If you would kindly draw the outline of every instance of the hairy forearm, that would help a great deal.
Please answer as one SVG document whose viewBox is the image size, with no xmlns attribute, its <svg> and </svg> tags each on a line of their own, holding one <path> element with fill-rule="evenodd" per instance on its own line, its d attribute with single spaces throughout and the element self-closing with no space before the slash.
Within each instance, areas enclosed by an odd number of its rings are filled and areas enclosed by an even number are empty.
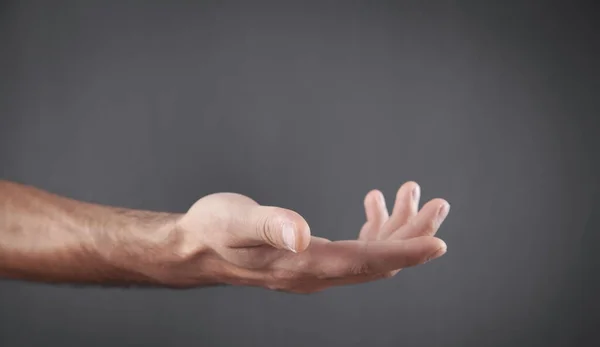
<svg viewBox="0 0 600 347">
<path fill-rule="evenodd" d="M 154 271 L 159 268 L 158 257 L 162 261 L 169 252 L 176 252 L 182 242 L 174 227 L 180 215 L 176 214 L 134 210 L 104 206 L 69 199 L 25 185 L 0 180 L 0 277 L 34 281 L 80 283 L 125 284 L 157 284 L 157 277 L 153 276 Z"/>
</svg>

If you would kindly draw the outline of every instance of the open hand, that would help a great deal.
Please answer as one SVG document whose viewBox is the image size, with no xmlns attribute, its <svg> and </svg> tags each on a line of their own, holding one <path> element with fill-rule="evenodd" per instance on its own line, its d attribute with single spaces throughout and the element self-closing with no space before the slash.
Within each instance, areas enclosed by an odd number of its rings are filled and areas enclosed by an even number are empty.
<svg viewBox="0 0 600 347">
<path fill-rule="evenodd" d="M 177 229 L 182 241 L 177 251 L 179 255 L 168 266 L 168 276 L 165 280 L 170 285 L 184 287 L 213 284 L 246 285 L 297 293 L 312 293 L 334 286 L 361 283 L 394 276 L 400 269 L 421 264 L 443 255 L 446 251 L 446 244 L 434 236 L 449 211 L 449 204 L 443 199 L 432 199 L 419 210 L 420 188 L 415 182 L 407 182 L 398 190 L 392 214 L 388 213 L 383 194 L 375 189 L 367 194 L 364 202 L 367 219 L 356 240 L 332 241 L 311 235 L 308 223 L 297 212 L 277 207 L 263 206 L 243 195 L 228 193 L 213 194 L 198 200 L 177 223 Z"/>
</svg>

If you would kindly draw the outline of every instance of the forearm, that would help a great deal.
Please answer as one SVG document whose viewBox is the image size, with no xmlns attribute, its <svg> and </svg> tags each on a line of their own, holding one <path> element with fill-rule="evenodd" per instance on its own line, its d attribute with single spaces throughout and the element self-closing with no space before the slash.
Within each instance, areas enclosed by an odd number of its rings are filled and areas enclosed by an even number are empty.
<svg viewBox="0 0 600 347">
<path fill-rule="evenodd" d="M 157 280 L 153 275 L 154 267 L 159 268 L 157 261 L 164 258 L 165 253 L 176 252 L 182 242 L 174 226 L 180 215 L 175 214 L 123 209 L 82 202 L 58 196 L 32 187 L 0 180 L 0 277 L 35 281 L 79 283 L 132 284 L 157 284 Z"/>
</svg>

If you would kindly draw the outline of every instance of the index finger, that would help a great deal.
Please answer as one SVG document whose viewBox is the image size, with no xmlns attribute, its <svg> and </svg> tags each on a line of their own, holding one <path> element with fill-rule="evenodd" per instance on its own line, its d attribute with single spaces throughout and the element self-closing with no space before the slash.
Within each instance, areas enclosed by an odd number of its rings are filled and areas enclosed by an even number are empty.
<svg viewBox="0 0 600 347">
<path fill-rule="evenodd" d="M 366 275 L 386 272 L 417 265 L 441 256 L 446 252 L 446 244 L 439 238 L 428 236 L 424 236 L 405 240 L 365 241 L 339 241 L 313 244 L 301 255 L 307 258 L 308 270 L 320 278 L 338 278 L 361 275 Z"/>
</svg>

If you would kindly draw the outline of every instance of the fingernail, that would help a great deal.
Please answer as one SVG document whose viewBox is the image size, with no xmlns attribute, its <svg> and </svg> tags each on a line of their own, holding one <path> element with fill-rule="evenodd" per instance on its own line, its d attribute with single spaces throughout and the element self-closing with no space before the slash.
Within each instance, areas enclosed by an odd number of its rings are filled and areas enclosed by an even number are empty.
<svg viewBox="0 0 600 347">
<path fill-rule="evenodd" d="M 377 199 L 381 207 L 386 208 L 386 205 L 385 198 L 382 193 L 379 193 Z"/>
<path fill-rule="evenodd" d="M 288 249 L 295 253 L 296 253 L 295 244 L 296 244 L 295 229 L 294 224 L 292 223 L 286 222 L 283 224 L 282 231 L 282 238 L 285 245 Z"/>
<path fill-rule="evenodd" d="M 449 212 L 450 206 L 448 203 L 445 203 L 441 205 L 438 211 L 438 217 L 437 215 L 438 223 L 439 224 L 440 224 L 444 221 L 447 216 Z"/>
<path fill-rule="evenodd" d="M 414 187 L 412 191 L 412 197 L 413 201 L 418 201 L 420 197 L 420 188 L 418 185 Z"/>
</svg>

